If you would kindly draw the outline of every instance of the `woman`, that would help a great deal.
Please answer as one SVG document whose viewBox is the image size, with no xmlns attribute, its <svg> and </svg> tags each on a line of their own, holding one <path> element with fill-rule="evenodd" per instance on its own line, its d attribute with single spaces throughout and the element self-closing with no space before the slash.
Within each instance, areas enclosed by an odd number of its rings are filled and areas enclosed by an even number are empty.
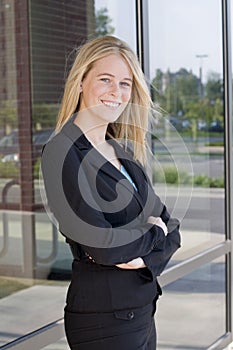
<svg viewBox="0 0 233 350">
<path fill-rule="evenodd" d="M 145 142 L 148 119 L 148 110 L 151 106 L 150 96 L 136 56 L 126 43 L 114 37 L 106 36 L 88 42 L 81 47 L 67 79 L 57 125 L 56 134 L 44 148 L 42 158 L 42 169 L 49 206 L 59 224 L 59 229 L 69 244 L 74 258 L 72 268 L 72 280 L 68 291 L 65 312 L 65 329 L 68 342 L 71 350 L 136 350 L 156 350 L 156 335 L 154 321 L 156 302 L 161 292 L 157 279 L 171 257 L 180 245 L 179 222 L 175 219 L 170 218 L 166 208 L 154 192 L 144 169 L 146 162 Z"/>
</svg>

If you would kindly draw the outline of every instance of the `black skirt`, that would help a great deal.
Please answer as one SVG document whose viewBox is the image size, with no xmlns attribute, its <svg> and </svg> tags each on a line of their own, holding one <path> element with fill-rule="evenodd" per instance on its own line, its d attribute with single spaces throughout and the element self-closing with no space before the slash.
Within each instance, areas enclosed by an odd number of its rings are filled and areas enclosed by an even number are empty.
<svg viewBox="0 0 233 350">
<path fill-rule="evenodd" d="M 156 350 L 156 333 L 154 319 L 154 305 L 148 305 L 141 308 L 123 310 L 111 312 L 97 313 L 85 313 L 73 312 L 65 308 L 65 329 L 67 340 L 71 350 Z"/>
</svg>

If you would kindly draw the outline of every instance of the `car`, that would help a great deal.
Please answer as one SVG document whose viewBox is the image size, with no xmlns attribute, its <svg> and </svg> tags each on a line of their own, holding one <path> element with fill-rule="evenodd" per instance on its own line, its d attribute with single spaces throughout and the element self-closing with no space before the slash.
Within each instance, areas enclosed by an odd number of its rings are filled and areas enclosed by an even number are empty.
<svg viewBox="0 0 233 350">
<path fill-rule="evenodd" d="M 198 128 L 198 130 L 202 131 L 206 131 L 207 127 L 207 125 L 206 121 L 202 120 L 198 120 L 197 126 Z"/>
<path fill-rule="evenodd" d="M 1 161 L 4 163 L 12 162 L 18 164 L 19 162 L 19 154 L 17 153 L 11 153 L 13 154 L 8 154 L 2 157 Z"/>
<path fill-rule="evenodd" d="M 10 155 L 17 154 L 19 150 L 18 145 L 18 131 L 12 131 L 11 133 L 2 137 L 0 141 L 0 157 L 2 158 L 8 155 Z"/>
<path fill-rule="evenodd" d="M 212 121 L 210 124 L 209 129 L 210 132 L 223 132 L 224 130 L 224 129 L 221 122 L 218 120 L 214 120 L 216 121 Z"/>
<path fill-rule="evenodd" d="M 183 129 L 182 120 L 176 117 L 171 116 L 169 117 L 168 118 L 168 119 L 171 125 L 178 131 L 182 130 Z"/>
<path fill-rule="evenodd" d="M 169 117 L 168 118 L 168 119 L 172 126 L 178 131 L 183 131 L 187 130 L 191 128 L 191 124 L 190 120 L 186 119 L 182 119 L 178 117 L 171 116 Z"/>
<path fill-rule="evenodd" d="M 42 129 L 44 130 L 37 131 L 33 133 L 33 143 L 34 145 L 38 145 L 43 146 L 48 140 L 52 134 L 54 130 L 55 129 Z"/>
<path fill-rule="evenodd" d="M 183 120 L 182 121 L 182 126 L 183 130 L 187 130 L 191 128 L 191 124 L 190 120 L 186 119 L 185 119 Z"/>
<path fill-rule="evenodd" d="M 8 135 L 4 136 L 0 141 L 0 157 L 1 161 L 5 163 L 10 162 L 19 163 L 20 159 L 19 158 L 19 148 L 18 135 L 18 131 L 16 130 L 17 131 L 13 131 Z M 54 129 L 49 128 L 51 129 L 45 129 L 33 132 L 32 138 L 33 150 L 33 161 L 35 162 L 40 156 L 43 145 L 44 145 L 52 134 L 54 130 Z"/>
</svg>

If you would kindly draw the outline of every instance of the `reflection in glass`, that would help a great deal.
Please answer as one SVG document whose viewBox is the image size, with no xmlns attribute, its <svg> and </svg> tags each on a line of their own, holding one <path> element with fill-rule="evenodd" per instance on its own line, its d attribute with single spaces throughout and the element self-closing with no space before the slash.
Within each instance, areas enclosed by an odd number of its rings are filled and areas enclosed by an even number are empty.
<svg viewBox="0 0 233 350">
<path fill-rule="evenodd" d="M 126 40 L 132 48 L 136 50 L 135 0 L 124 0 L 124 12 L 120 2 L 116 0 L 107 1 L 103 0 L 74 1 L 70 0 L 60 2 L 59 7 L 57 0 L 44 1 L 31 0 L 22 3 L 29 5 L 27 9 L 23 8 L 20 1 L 0 1 L 1 50 L 0 55 L 0 206 L 0 326 L 1 331 L 0 342 L 1 346 L 62 317 L 67 287 L 70 279 L 72 258 L 69 248 L 61 234 L 55 230 L 44 209 L 39 178 L 40 156 L 43 145 L 48 140 L 54 129 L 65 80 L 75 56 L 77 47 L 87 39 L 98 35 L 112 34 Z"/>
<path fill-rule="evenodd" d="M 95 0 L 95 14 L 97 23 L 102 23 L 102 27 L 99 31 L 100 33 L 104 32 L 105 34 L 107 29 L 107 33 L 118 37 L 126 41 L 130 45 L 132 49 L 136 51 L 136 14 L 135 1 L 131 0 L 125 0 L 122 7 L 122 3 L 116 0 Z M 104 16 L 100 16 L 103 12 L 106 19 L 99 21 L 99 19 Z"/>
<path fill-rule="evenodd" d="M 56 234 L 50 221 L 45 213 L 36 214 L 16 213 L 2 212 L 0 217 L 0 300 L 0 327 L 1 331 L 0 342 L 0 346 L 14 340 L 19 337 L 36 330 L 63 317 L 63 309 L 71 268 L 71 254 L 61 235 Z M 4 233 L 1 229 L 4 226 Z"/>
<path fill-rule="evenodd" d="M 158 350 L 188 349 L 193 350 L 202 349 L 206 349 L 219 337 L 225 334 L 225 317 L 226 313 L 225 304 L 225 262 L 224 257 L 216 260 L 208 264 L 178 280 L 164 287 L 164 298 L 159 299 L 156 318 L 158 335 Z"/>
<path fill-rule="evenodd" d="M 53 344 L 51 344 L 45 347 L 41 348 L 41 350 L 68 350 L 70 349 L 67 343 L 65 338 L 63 338 L 57 342 Z"/>
<path fill-rule="evenodd" d="M 190 1 L 179 0 L 171 1 L 149 1 L 150 43 L 150 77 L 152 98 L 158 106 L 159 113 L 152 128 L 153 163 L 152 172 L 154 184 L 157 192 L 161 195 L 173 214 L 177 216 L 182 222 L 181 226 L 183 239 L 182 249 L 176 254 L 177 260 L 182 260 L 198 252 L 225 240 L 224 219 L 224 163 L 223 96 L 221 30 L 221 4 L 220 0 Z M 207 15 L 211 7 L 211 16 Z"/>
</svg>

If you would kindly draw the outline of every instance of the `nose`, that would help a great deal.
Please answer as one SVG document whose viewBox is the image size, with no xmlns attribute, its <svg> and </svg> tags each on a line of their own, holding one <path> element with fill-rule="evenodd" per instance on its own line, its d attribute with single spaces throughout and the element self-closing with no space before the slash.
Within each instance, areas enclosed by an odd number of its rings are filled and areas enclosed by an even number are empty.
<svg viewBox="0 0 233 350">
<path fill-rule="evenodd" d="M 119 96 L 120 94 L 120 88 L 118 83 L 116 82 L 112 82 L 111 86 L 110 93 L 112 96 Z"/>
</svg>

